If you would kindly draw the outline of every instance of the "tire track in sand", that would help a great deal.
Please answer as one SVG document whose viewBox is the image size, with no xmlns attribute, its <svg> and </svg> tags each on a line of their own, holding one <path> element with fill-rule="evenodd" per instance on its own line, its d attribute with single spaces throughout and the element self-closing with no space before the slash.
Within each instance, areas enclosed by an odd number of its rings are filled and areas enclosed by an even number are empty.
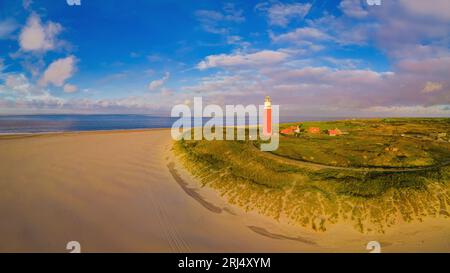
<svg viewBox="0 0 450 273">
<path fill-rule="evenodd" d="M 157 220 L 163 231 L 165 239 L 166 239 L 172 252 L 176 252 L 180 253 L 191 252 L 191 248 L 188 242 L 185 240 L 183 238 L 178 231 L 176 226 L 170 218 L 166 208 L 167 204 L 161 202 L 161 198 L 154 198 L 152 194 L 157 194 L 156 192 L 152 191 L 150 195 L 150 201 L 155 209 L 156 213 L 155 213 Z M 155 151 L 150 151 L 150 154 L 155 154 Z"/>
</svg>

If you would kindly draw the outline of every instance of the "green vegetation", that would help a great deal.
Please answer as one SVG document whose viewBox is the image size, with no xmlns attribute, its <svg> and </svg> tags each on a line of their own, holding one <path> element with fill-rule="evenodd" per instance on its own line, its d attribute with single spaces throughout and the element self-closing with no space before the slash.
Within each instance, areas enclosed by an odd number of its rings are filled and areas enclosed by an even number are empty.
<svg viewBox="0 0 450 273">
<path fill-rule="evenodd" d="M 247 210 L 254 210 L 277 219 L 281 219 L 320 231 L 324 231 L 332 224 L 342 221 L 351 222 L 358 231 L 365 232 L 384 232 L 386 228 L 402 221 L 420 220 L 428 216 L 450 217 L 450 146 L 448 134 L 450 127 L 450 119 L 374 119 L 370 120 L 352 120 L 328 122 L 303 122 L 303 128 L 318 127 L 322 130 L 338 128 L 346 134 L 334 137 L 323 134 L 311 134 L 306 132 L 290 136 L 281 136 L 279 149 L 271 154 L 259 151 L 257 141 L 178 141 L 174 149 L 186 160 L 182 161 L 202 183 L 217 190 L 232 203 L 239 205 Z M 282 124 L 281 128 L 298 124 Z"/>
<path fill-rule="evenodd" d="M 345 134 L 337 137 L 324 134 L 302 134 L 298 137 L 290 136 L 281 136 L 280 147 L 275 154 L 298 160 L 306 161 L 328 165 L 351 167 L 407 167 L 430 166 L 450 158 L 450 119 L 374 119 L 370 120 L 352 120 L 325 122 L 304 122 L 302 127 L 318 127 L 323 131 L 330 129 L 339 128 Z M 288 124 L 280 126 L 281 130 L 288 126 L 297 124 Z M 438 133 L 446 133 L 446 136 L 438 137 Z"/>
</svg>

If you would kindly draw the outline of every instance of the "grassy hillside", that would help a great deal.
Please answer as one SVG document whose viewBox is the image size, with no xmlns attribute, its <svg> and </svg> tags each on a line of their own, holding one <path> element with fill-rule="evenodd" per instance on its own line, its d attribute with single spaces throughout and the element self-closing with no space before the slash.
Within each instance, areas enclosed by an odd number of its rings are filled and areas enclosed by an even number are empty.
<svg viewBox="0 0 450 273">
<path fill-rule="evenodd" d="M 346 133 L 338 137 L 329 136 L 324 133 L 318 134 L 303 133 L 297 136 L 281 136 L 280 148 L 273 153 L 295 159 L 337 166 L 348 166 L 361 167 L 365 166 L 392 167 L 407 167 L 428 166 L 436 164 L 450 158 L 450 119 L 375 119 L 373 120 L 356 120 L 325 122 L 303 122 L 303 128 L 318 127 L 324 130 L 338 128 Z M 438 133 L 446 133 L 446 136 L 438 137 Z M 281 128 L 291 125 L 296 125 L 299 123 L 283 125 Z"/>
<path fill-rule="evenodd" d="M 319 231 L 324 231 L 332 224 L 342 221 L 348 221 L 360 232 L 384 232 L 386 228 L 401 221 L 409 221 L 420 220 L 427 216 L 450 217 L 450 168 L 446 163 L 450 158 L 450 146 L 447 137 L 437 133 L 450 132 L 450 119 L 386 119 L 384 120 L 361 120 L 326 122 L 304 122 L 303 127 L 316 126 L 324 130 L 336 127 L 349 134 L 333 137 L 322 134 L 317 135 L 302 133 L 297 136 L 281 136 L 279 149 L 273 153 L 277 156 L 267 156 L 267 152 L 262 152 L 257 149 L 258 141 L 178 141 L 174 148 L 184 160 L 185 165 L 204 184 L 216 189 L 232 203 L 239 205 L 248 210 L 254 210 L 277 219 L 283 219 Z M 318 166 L 302 165 L 304 161 L 323 164 Z M 397 172 L 389 168 L 399 168 Z M 323 165 L 331 165 L 333 169 Z M 289 125 L 284 123 L 281 128 Z"/>
</svg>

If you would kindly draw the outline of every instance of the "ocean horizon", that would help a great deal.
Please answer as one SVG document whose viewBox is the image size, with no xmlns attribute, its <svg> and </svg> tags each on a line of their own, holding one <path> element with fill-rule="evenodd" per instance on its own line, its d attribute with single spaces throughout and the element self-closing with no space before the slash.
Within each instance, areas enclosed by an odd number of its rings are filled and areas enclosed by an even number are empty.
<svg viewBox="0 0 450 273">
<path fill-rule="evenodd" d="M 0 134 L 33 133 L 60 132 L 87 131 L 122 130 L 141 129 L 164 128 L 170 128 L 175 120 L 180 119 L 166 116 L 159 116 L 140 114 L 30 114 L 28 115 L 0 115 Z M 281 123 L 301 121 L 320 121 L 344 119 L 347 117 L 296 117 L 286 116 L 279 119 Z M 203 118 L 203 123 L 210 119 L 211 118 Z"/>
</svg>

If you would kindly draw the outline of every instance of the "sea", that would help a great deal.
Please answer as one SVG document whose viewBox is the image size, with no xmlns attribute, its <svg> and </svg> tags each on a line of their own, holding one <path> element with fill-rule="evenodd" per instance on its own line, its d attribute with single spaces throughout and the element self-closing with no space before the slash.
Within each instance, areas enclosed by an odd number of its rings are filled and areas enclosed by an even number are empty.
<svg viewBox="0 0 450 273">
<path fill-rule="evenodd" d="M 43 115 L 0 115 L 0 134 L 34 133 L 57 132 L 88 131 L 115 130 L 140 129 L 159 128 L 170 128 L 175 121 L 179 119 L 170 117 L 146 115 L 124 114 L 97 114 L 93 115 L 79 114 L 58 114 L 52 115 L 47 114 Z M 280 122 L 290 122 L 320 120 L 334 120 L 343 118 L 321 117 L 280 117 Z M 203 123 L 204 124 L 210 118 L 204 118 Z"/>
</svg>

